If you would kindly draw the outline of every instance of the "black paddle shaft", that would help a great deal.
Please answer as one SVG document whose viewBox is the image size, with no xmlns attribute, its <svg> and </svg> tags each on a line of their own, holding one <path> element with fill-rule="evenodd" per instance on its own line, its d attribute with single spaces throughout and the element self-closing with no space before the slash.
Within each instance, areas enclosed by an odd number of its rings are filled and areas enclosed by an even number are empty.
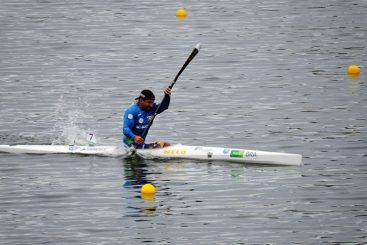
<svg viewBox="0 0 367 245">
<path fill-rule="evenodd" d="M 178 79 L 181 74 L 192 60 L 198 53 L 200 48 L 200 44 L 197 44 L 188 58 L 178 73 L 173 81 L 169 87 L 172 89 Z M 144 131 L 141 137 L 145 140 L 145 139 L 150 128 L 162 104 L 162 101 L 159 106 L 154 113 L 152 117 Z"/>
</svg>

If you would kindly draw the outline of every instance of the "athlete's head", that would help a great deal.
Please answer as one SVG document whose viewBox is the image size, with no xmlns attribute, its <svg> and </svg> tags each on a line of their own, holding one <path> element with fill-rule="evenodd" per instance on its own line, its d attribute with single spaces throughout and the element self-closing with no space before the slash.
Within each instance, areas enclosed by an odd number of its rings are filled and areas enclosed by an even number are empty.
<svg viewBox="0 0 367 245">
<path fill-rule="evenodd" d="M 151 110 L 152 107 L 155 99 L 155 97 L 152 91 L 145 89 L 146 90 L 142 90 L 140 94 L 136 99 L 138 100 L 139 107 L 144 110 L 148 111 Z"/>
</svg>

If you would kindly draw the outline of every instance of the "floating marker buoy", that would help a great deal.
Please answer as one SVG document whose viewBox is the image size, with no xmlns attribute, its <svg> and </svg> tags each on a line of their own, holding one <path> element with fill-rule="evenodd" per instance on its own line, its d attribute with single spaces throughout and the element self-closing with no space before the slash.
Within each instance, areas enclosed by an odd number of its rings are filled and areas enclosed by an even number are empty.
<svg viewBox="0 0 367 245">
<path fill-rule="evenodd" d="M 143 199 L 147 202 L 152 203 L 152 202 L 154 203 L 155 194 L 149 194 L 141 193 L 141 198 Z"/>
<path fill-rule="evenodd" d="M 352 80 L 359 78 L 359 74 L 348 74 L 349 79 Z"/>
<path fill-rule="evenodd" d="M 188 15 L 186 11 L 187 10 L 181 9 L 180 9 L 176 11 L 176 17 L 183 18 L 187 16 Z"/>
<path fill-rule="evenodd" d="M 156 191 L 154 186 L 151 184 L 144 184 L 141 189 L 141 193 L 144 194 L 155 194 Z"/>
<path fill-rule="evenodd" d="M 351 65 L 350 67 L 349 65 L 347 72 L 349 73 L 347 74 L 352 74 L 357 75 L 355 74 L 360 74 L 360 68 L 356 65 Z"/>
</svg>

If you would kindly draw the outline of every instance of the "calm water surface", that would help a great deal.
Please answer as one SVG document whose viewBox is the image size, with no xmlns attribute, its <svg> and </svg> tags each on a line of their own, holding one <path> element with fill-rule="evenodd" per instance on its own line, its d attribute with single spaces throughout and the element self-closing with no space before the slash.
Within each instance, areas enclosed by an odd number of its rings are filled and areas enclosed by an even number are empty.
<svg viewBox="0 0 367 245">
<path fill-rule="evenodd" d="M 366 140 L 367 90 L 366 81 L 367 1 L 292 1 L 288 0 L 236 1 L 93 1 L 5 1 L 0 4 L 0 144 L 54 144 L 85 143 L 85 134 L 95 132 L 99 144 L 120 144 L 123 111 L 143 88 L 152 89 L 160 100 L 164 89 L 175 76 L 196 43 L 201 42 L 204 47 L 175 84 L 170 109 L 158 117 L 150 132 L 149 140 L 160 139 L 192 145 L 226 146 L 303 154 L 303 167 L 272 167 L 214 162 L 130 160 L 122 158 L 88 157 L 61 155 L 20 155 L 0 154 L 0 244 L 325 244 L 361 244 L 367 242 L 367 144 Z M 157 193 L 154 199 L 141 199 L 140 186 L 148 182 L 156 185 Z M 347 77 L 346 68 L 352 64 L 360 65 L 362 72 L 358 78 Z M 175 11 L 184 6 L 190 15 L 184 20 L 175 19 Z"/>
</svg>

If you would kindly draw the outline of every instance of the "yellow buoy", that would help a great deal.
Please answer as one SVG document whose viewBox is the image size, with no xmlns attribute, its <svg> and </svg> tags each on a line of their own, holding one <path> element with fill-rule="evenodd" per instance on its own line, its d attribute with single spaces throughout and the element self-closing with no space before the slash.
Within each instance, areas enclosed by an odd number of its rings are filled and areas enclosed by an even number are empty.
<svg viewBox="0 0 367 245">
<path fill-rule="evenodd" d="M 155 194 L 156 191 L 154 186 L 151 184 L 144 184 L 141 189 L 141 193 L 144 194 Z"/>
<path fill-rule="evenodd" d="M 352 65 L 348 67 L 348 74 L 360 74 L 360 68 L 356 65 Z"/>
<path fill-rule="evenodd" d="M 155 194 L 153 193 L 145 194 L 147 193 L 141 193 L 141 198 L 146 200 L 144 201 L 147 202 L 152 202 L 154 203 Z"/>
<path fill-rule="evenodd" d="M 352 80 L 359 78 L 359 75 L 361 74 L 348 74 L 349 79 Z"/>
<path fill-rule="evenodd" d="M 181 9 L 180 9 L 176 11 L 176 17 L 183 18 L 181 17 L 186 17 L 188 15 L 186 11 L 187 10 Z"/>
</svg>

